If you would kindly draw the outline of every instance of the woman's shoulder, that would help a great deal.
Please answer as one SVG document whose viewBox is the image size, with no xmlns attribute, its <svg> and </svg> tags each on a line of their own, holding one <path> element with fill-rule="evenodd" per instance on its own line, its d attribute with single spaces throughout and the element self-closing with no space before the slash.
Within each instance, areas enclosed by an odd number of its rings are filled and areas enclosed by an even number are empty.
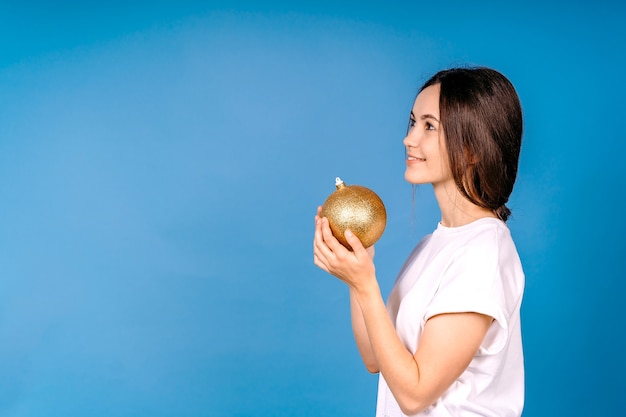
<svg viewBox="0 0 626 417">
<path fill-rule="evenodd" d="M 487 264 L 500 263 L 502 258 L 510 258 L 512 254 L 517 254 L 517 250 L 512 238 L 510 231 L 504 222 L 495 218 L 482 218 L 463 226 L 454 228 L 447 228 L 440 225 L 435 233 L 440 245 L 446 247 L 446 252 L 451 255 L 451 259 L 458 260 L 459 257 L 466 258 L 470 258 L 471 263 L 482 262 Z"/>
</svg>

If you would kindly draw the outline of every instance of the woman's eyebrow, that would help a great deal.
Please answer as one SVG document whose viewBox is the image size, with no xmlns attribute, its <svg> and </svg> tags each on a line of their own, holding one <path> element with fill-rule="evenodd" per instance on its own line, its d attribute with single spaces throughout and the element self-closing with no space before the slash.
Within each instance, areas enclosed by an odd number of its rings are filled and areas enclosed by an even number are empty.
<svg viewBox="0 0 626 417">
<path fill-rule="evenodd" d="M 429 114 L 425 114 L 420 117 L 420 120 L 432 119 L 439 123 L 439 120 L 433 115 Z M 416 119 L 413 111 L 411 111 L 410 114 L 411 118 L 414 120 Z"/>
<path fill-rule="evenodd" d="M 439 120 L 434 116 L 430 114 L 425 114 L 420 117 L 421 120 L 432 119 L 439 123 Z"/>
</svg>

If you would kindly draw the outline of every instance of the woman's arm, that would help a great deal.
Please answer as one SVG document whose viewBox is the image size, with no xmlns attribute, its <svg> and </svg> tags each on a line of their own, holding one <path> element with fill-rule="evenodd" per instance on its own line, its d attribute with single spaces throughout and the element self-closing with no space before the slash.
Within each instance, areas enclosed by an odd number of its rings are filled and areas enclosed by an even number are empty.
<svg viewBox="0 0 626 417">
<path fill-rule="evenodd" d="M 465 370 L 476 353 L 493 320 L 491 317 L 475 313 L 438 314 L 427 321 L 415 354 L 411 354 L 401 342 L 390 320 L 379 293 L 365 290 L 354 295 L 361 307 L 372 349 L 380 370 L 393 394 L 404 413 L 410 415 L 415 414 L 433 404 Z"/>
<path fill-rule="evenodd" d="M 371 346 L 363 318 L 363 314 L 351 288 L 350 291 L 350 306 L 351 320 L 354 338 L 358 349 L 367 370 L 371 373 L 378 373 L 379 371 Z M 371 248 L 366 249 L 369 258 L 373 261 L 375 253 L 373 245 Z M 322 207 L 320 206 L 315 217 L 316 226 L 320 218 L 320 216 Z M 327 272 L 329 272 L 322 264 L 318 262 L 317 255 L 315 255 L 315 263 Z M 317 226 L 316 228 L 316 237 L 317 235 Z"/>
<path fill-rule="evenodd" d="M 345 282 L 350 287 L 351 295 L 359 306 L 372 354 L 378 369 L 382 374 L 398 403 L 405 414 L 414 414 L 426 408 L 436 401 L 443 393 L 465 370 L 476 353 L 493 319 L 487 316 L 475 313 L 442 314 L 428 320 L 423 331 L 417 351 L 413 354 L 407 350 L 399 338 L 386 310 L 376 278 L 373 263 L 358 239 L 350 231 L 346 232 L 346 238 L 353 250 L 348 252 L 332 235 L 326 219 L 317 219 L 314 248 L 315 264 Z"/>
<path fill-rule="evenodd" d="M 350 288 L 350 303 L 352 327 L 355 340 L 357 346 L 362 359 L 367 370 L 371 373 L 378 373 L 379 369 L 378 364 L 374 355 L 360 305 L 353 290 Z"/>
</svg>

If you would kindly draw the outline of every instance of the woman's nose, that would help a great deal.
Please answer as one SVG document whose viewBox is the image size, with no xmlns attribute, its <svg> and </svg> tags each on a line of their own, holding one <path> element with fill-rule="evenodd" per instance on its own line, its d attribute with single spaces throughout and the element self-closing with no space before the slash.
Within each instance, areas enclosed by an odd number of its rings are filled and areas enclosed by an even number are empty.
<svg viewBox="0 0 626 417">
<path fill-rule="evenodd" d="M 403 141 L 404 146 L 408 148 L 409 147 L 416 147 L 417 143 L 417 139 L 415 133 L 414 135 L 413 130 L 412 130 L 407 133 L 407 134 Z"/>
</svg>

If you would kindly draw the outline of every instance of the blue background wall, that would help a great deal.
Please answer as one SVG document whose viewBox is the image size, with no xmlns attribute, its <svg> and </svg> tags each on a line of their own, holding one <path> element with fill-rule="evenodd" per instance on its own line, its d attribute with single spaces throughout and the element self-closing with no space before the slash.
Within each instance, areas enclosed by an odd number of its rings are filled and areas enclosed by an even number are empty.
<svg viewBox="0 0 626 417">
<path fill-rule="evenodd" d="M 347 288 L 312 265 L 313 215 L 333 188 L 335 175 L 378 191 L 388 207 L 389 224 L 377 248 L 377 271 L 385 296 L 411 247 L 437 224 L 438 212 L 430 187 L 418 188 L 412 210 L 412 190 L 403 180 L 403 134 L 416 89 L 434 71 L 457 64 L 488 65 L 502 71 L 514 82 L 523 103 L 526 127 L 519 178 L 511 203 L 514 215 L 510 223 L 528 277 L 523 319 L 527 365 L 527 401 L 524 416 L 613 416 L 626 414 L 623 303 L 625 289 L 622 255 L 625 129 L 624 53 L 626 8 L 615 2 L 559 3 L 525 2 L 519 5 L 415 2 L 397 4 L 244 2 L 110 2 L 106 5 L 61 1 L 0 3 L 0 416 L 373 416 L 377 378 L 364 371 L 350 333 Z"/>
</svg>

